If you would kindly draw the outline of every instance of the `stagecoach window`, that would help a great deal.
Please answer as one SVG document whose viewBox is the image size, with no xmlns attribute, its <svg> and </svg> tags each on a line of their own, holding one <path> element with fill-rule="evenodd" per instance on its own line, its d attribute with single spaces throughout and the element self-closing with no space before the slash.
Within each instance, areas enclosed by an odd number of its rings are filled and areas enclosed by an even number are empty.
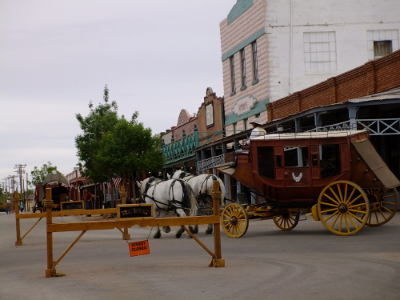
<svg viewBox="0 0 400 300">
<path fill-rule="evenodd" d="M 320 158 L 321 160 L 320 164 L 321 172 L 321 177 L 324 178 L 330 177 L 340 173 L 341 169 L 340 168 L 340 148 L 338 144 L 331 144 L 329 145 L 322 145 L 321 148 Z"/>
<path fill-rule="evenodd" d="M 288 167 L 304 167 L 309 166 L 309 164 L 308 147 L 295 147 L 291 148 L 285 148 L 284 150 L 285 166 Z"/>
<path fill-rule="evenodd" d="M 257 155 L 258 171 L 259 175 L 264 177 L 273 179 L 274 177 L 274 164 L 273 147 L 258 147 L 257 150 Z"/>
</svg>

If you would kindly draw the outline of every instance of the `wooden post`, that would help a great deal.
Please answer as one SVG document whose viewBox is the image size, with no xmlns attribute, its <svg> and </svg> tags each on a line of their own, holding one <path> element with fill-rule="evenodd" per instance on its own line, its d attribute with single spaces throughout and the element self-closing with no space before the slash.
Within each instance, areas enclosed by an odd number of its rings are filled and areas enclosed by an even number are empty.
<svg viewBox="0 0 400 300">
<path fill-rule="evenodd" d="M 22 245 L 22 241 L 20 235 L 20 228 L 19 209 L 19 199 L 20 201 L 19 195 L 17 191 L 14 191 L 13 199 L 14 203 L 15 216 L 16 220 L 16 229 L 17 239 L 15 243 L 15 246 L 20 246 Z"/>
<path fill-rule="evenodd" d="M 220 230 L 220 223 L 215 223 L 214 226 L 214 247 L 215 257 L 212 261 L 210 265 L 210 266 L 217 267 L 225 267 L 225 259 L 222 259 L 221 241 Z M 213 201 L 213 207 L 214 215 L 219 216 L 220 214 L 220 202 L 221 194 L 219 190 L 219 183 L 216 179 L 213 183 L 212 197 Z"/>
<path fill-rule="evenodd" d="M 126 193 L 127 195 L 124 184 L 122 184 L 120 190 L 121 203 L 122 205 L 126 204 Z M 124 227 L 123 234 L 123 239 L 125 240 L 129 240 L 130 238 L 130 234 L 128 232 L 128 227 Z"/>
<path fill-rule="evenodd" d="M 46 188 L 46 198 L 43 202 L 43 204 L 46 209 L 46 228 L 47 236 L 46 234 L 47 242 L 47 269 L 45 269 L 45 274 L 47 278 L 55 276 L 56 271 L 53 265 L 53 245 L 52 232 L 48 232 L 48 226 L 52 224 L 52 207 L 53 203 L 52 196 L 52 192 L 51 188 Z"/>
</svg>

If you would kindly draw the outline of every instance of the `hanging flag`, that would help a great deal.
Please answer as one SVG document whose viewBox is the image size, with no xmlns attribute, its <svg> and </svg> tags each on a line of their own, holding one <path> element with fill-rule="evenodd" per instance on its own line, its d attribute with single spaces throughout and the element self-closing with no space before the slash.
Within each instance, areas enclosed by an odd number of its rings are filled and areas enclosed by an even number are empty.
<svg viewBox="0 0 400 300">
<path fill-rule="evenodd" d="M 116 188 L 118 189 L 122 179 L 120 178 L 112 178 L 113 181 Z"/>
</svg>

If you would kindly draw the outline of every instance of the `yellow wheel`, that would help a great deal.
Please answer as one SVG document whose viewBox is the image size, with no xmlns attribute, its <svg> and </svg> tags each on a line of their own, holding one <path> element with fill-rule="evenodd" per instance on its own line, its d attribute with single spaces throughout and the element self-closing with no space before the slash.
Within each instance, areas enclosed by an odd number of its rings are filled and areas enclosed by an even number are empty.
<svg viewBox="0 0 400 300">
<path fill-rule="evenodd" d="M 226 234 L 231 237 L 235 238 L 239 238 L 243 236 L 246 232 L 248 228 L 249 222 L 248 214 L 241 204 L 234 203 L 230 203 L 223 209 L 222 214 L 222 227 Z"/>
<path fill-rule="evenodd" d="M 366 224 L 369 226 L 379 226 L 384 224 L 391 220 L 395 214 L 397 210 L 398 204 L 398 197 L 397 190 L 394 188 L 390 189 L 372 189 L 366 190 L 370 205 L 370 214 L 367 220 Z"/>
<path fill-rule="evenodd" d="M 363 228 L 369 216 L 369 202 L 366 193 L 355 183 L 347 181 L 337 181 L 329 184 L 322 190 L 319 196 L 317 205 L 318 207 L 318 216 L 325 227 L 333 233 L 339 235 L 351 235 L 357 232 Z"/>
<path fill-rule="evenodd" d="M 290 212 L 286 209 L 285 211 L 282 215 L 274 216 L 273 219 L 274 222 L 277 227 L 284 231 L 289 231 L 296 227 L 298 223 L 299 219 L 299 212 Z"/>
</svg>

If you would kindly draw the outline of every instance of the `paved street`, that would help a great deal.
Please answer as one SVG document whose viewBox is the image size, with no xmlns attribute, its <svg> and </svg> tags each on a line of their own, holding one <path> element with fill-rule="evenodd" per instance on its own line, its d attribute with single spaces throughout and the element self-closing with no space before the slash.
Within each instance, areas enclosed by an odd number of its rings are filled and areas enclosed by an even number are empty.
<svg viewBox="0 0 400 300">
<path fill-rule="evenodd" d="M 231 239 L 222 232 L 222 256 L 226 262 L 226 268 L 209 268 L 211 256 L 185 234 L 181 239 L 176 239 L 173 231 L 157 240 L 150 237 L 151 254 L 137 257 L 130 257 L 127 244 L 117 229 L 102 231 L 88 231 L 57 266 L 57 272 L 67 274 L 63 277 L 45 278 L 46 254 L 45 219 L 41 221 L 23 240 L 23 246 L 16 247 L 15 215 L 0 214 L 0 300 L 17 299 L 98 299 L 172 299 L 176 300 L 197 299 L 201 300 L 222 299 L 274 299 L 361 300 L 377 299 L 400 300 L 400 212 L 386 225 L 379 227 L 365 227 L 354 236 L 334 236 L 319 222 L 308 219 L 300 222 L 294 230 L 287 232 L 280 231 L 272 221 L 251 220 L 249 230 L 241 239 Z M 58 258 L 77 236 L 79 232 L 54 233 L 54 260 Z M 146 240 L 150 232 L 150 228 L 135 227 L 129 229 L 132 241 Z M 74 217 L 54 218 L 54 222 L 96 221 L 102 219 L 98 216 L 86 217 Z M 213 251 L 213 237 L 205 234 L 203 225 L 198 237 Z M 20 223 L 22 236 L 36 220 L 24 219 Z"/>
</svg>

